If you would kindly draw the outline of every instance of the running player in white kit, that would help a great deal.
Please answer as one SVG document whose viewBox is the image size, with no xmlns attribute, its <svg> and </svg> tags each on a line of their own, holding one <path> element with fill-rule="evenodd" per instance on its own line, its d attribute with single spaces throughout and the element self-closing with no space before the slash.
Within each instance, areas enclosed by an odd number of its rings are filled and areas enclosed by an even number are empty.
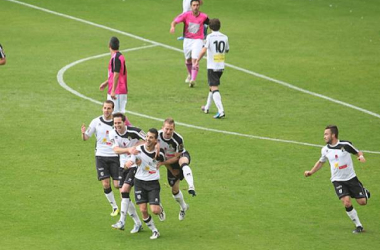
<svg viewBox="0 0 380 250">
<path fill-rule="evenodd" d="M 355 209 L 353 208 L 350 197 L 355 198 L 359 205 L 366 205 L 369 197 L 370 199 L 370 193 L 362 184 L 358 179 L 354 170 L 352 159 L 350 154 L 354 154 L 360 162 L 366 162 L 362 152 L 356 149 L 351 142 L 338 139 L 338 128 L 334 125 L 330 125 L 325 128 L 324 135 L 324 139 L 327 145 L 322 148 L 321 152 L 322 156 L 316 163 L 312 169 L 304 172 L 305 177 L 309 177 L 320 169 L 326 161 L 329 161 L 331 172 L 331 181 L 333 184 L 337 195 L 345 207 L 347 215 L 352 220 L 356 227 L 353 233 L 362 233 L 364 230 L 357 213 Z"/>
</svg>

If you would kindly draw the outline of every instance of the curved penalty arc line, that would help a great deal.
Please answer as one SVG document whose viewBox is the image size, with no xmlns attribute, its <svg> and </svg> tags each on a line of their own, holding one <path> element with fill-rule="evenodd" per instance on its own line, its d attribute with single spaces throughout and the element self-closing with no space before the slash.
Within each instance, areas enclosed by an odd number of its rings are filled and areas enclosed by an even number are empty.
<svg viewBox="0 0 380 250">
<path fill-rule="evenodd" d="M 306 146 L 316 147 L 320 148 L 324 146 L 308 143 L 289 140 L 279 139 L 246 134 L 236 132 L 214 129 L 193 125 L 180 122 L 176 121 L 176 124 L 186 127 L 205 131 L 224 134 L 228 135 L 232 135 L 254 139 L 264 140 L 276 142 L 287 143 Z M 64 80 L 64 75 L 67 70 L 79 64 L 91 60 L 111 55 L 108 52 L 103 54 L 97 55 L 81 59 L 71 63 L 67 65 L 60 69 L 57 75 L 57 80 L 61 87 L 75 95 L 79 97 L 100 105 L 102 105 L 102 102 L 96 100 L 86 96 L 73 89 L 66 84 Z M 164 119 L 151 116 L 131 111 L 125 111 L 130 114 L 148 119 L 163 122 Z M 158 45 L 148 45 L 150 46 L 145 46 L 127 49 L 121 52 L 129 52 L 144 49 L 155 47 Z M 374 151 L 362 150 L 363 152 L 375 154 L 380 154 L 380 152 Z"/>
</svg>

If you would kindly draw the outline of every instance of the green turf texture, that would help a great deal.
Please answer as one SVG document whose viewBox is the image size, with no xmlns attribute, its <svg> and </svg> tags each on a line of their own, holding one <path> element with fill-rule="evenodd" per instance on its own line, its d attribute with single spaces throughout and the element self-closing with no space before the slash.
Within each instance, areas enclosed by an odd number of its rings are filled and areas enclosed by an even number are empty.
<svg viewBox="0 0 380 250">
<path fill-rule="evenodd" d="M 190 208 L 184 221 L 178 221 L 179 207 L 172 197 L 162 169 L 161 198 L 167 214 L 167 221 L 162 223 L 154 218 L 162 237 L 155 241 L 149 240 L 150 230 L 145 226 L 143 232 L 136 235 L 128 234 L 133 224 L 128 217 L 125 232 L 112 230 L 110 226 L 118 220 L 109 216 L 111 209 L 96 178 L 94 162 L 94 138 L 89 142 L 80 141 L 80 126 L 101 114 L 101 106 L 75 96 L 61 87 L 56 79 L 58 71 L 74 61 L 108 52 L 108 41 L 111 36 L 118 36 L 123 50 L 152 44 L 127 36 L 7 1 L 1 0 L 0 8 L 2 22 L 0 40 L 7 56 L 7 65 L 0 67 L 1 140 L 0 149 L 0 179 L 2 186 L 0 201 L 0 249 L 267 249 L 336 249 L 346 247 L 354 249 L 378 249 L 380 244 L 379 154 L 364 153 L 368 161 L 362 164 L 354 160 L 357 176 L 373 194 L 367 206 L 354 205 L 367 232 L 358 236 L 351 233 L 354 228 L 329 181 L 330 171 L 327 164 L 315 175 L 306 179 L 302 172 L 310 169 L 320 157 L 320 148 L 223 134 L 178 125 L 177 130 L 185 139 L 185 147 L 190 151 L 198 196 L 193 198 L 187 194 L 185 181 L 180 185 Z M 206 0 L 201 9 L 212 17 L 220 18 L 223 32 L 230 37 L 230 52 L 227 56 L 228 63 L 380 114 L 379 96 L 380 92 L 380 32 L 380 2 L 373 0 L 302 0 L 254 0 L 216 1 Z M 186 72 L 182 53 L 159 46 L 125 53 L 129 80 L 128 110 L 162 119 L 172 116 L 176 121 L 202 127 L 251 135 L 323 145 L 323 128 L 330 123 L 340 127 L 340 138 L 350 140 L 361 150 L 380 151 L 380 118 L 226 67 L 220 88 L 227 117 L 222 120 L 211 119 L 217 111 L 214 105 L 209 116 L 199 110 L 205 103 L 208 91 L 205 59 L 201 62 L 197 85 L 191 90 L 184 82 Z M 111 0 L 107 1 L 93 0 L 27 0 L 26 3 L 99 24 L 181 49 L 183 44 L 175 39 L 181 35 L 182 25 L 177 25 L 176 34 L 169 34 L 170 22 L 181 10 L 181 1 L 165 0 Z M 97 87 L 106 79 L 109 56 L 105 56 L 76 65 L 65 72 L 64 79 L 68 87 L 100 102 L 106 97 Z M 146 130 L 152 127 L 161 128 L 161 122 L 129 114 L 132 123 Z"/>
</svg>

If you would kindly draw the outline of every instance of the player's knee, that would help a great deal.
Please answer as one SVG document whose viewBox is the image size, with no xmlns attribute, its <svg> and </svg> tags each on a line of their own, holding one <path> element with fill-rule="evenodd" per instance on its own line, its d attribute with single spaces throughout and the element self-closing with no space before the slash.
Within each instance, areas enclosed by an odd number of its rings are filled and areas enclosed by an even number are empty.
<svg viewBox="0 0 380 250">
<path fill-rule="evenodd" d="M 189 164 L 189 161 L 187 157 L 181 157 L 179 160 L 179 164 L 182 168 L 183 165 L 185 165 Z"/>
<path fill-rule="evenodd" d="M 129 184 L 125 184 L 125 186 L 124 184 L 121 190 L 123 192 L 125 192 L 130 193 L 131 189 L 131 186 Z"/>
<path fill-rule="evenodd" d="M 161 213 L 161 207 L 159 206 L 155 206 L 152 208 L 152 212 L 156 215 L 157 215 Z"/>
<path fill-rule="evenodd" d="M 107 189 L 111 188 L 110 183 L 109 181 L 105 180 L 103 180 L 102 183 L 103 189 Z"/>
<path fill-rule="evenodd" d="M 138 207 L 140 208 L 140 212 L 144 215 L 148 214 L 148 212 L 147 207 L 143 207 L 142 206 Z"/>
<path fill-rule="evenodd" d="M 357 202 L 359 205 L 363 205 L 362 206 L 367 204 L 367 200 L 364 198 L 360 199 L 358 199 Z"/>
<path fill-rule="evenodd" d="M 179 193 L 179 187 L 174 187 L 173 185 L 172 190 L 172 194 L 175 195 Z"/>
<path fill-rule="evenodd" d="M 351 200 L 349 199 L 343 199 L 342 201 L 344 206 L 347 208 L 348 208 L 352 206 Z"/>
</svg>

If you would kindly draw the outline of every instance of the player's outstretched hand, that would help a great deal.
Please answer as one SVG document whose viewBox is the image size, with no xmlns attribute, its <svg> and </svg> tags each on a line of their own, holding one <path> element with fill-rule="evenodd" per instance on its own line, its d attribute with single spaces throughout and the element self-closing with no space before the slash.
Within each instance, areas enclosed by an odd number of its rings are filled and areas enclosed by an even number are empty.
<svg viewBox="0 0 380 250">
<path fill-rule="evenodd" d="M 312 175 L 312 172 L 310 171 L 305 171 L 304 174 L 305 177 L 308 177 Z"/>
<path fill-rule="evenodd" d="M 357 159 L 362 162 L 366 162 L 366 160 L 363 155 L 360 155 Z"/>
<path fill-rule="evenodd" d="M 86 132 L 86 127 L 84 123 L 83 123 L 81 127 L 81 130 L 82 134 Z"/>
</svg>

